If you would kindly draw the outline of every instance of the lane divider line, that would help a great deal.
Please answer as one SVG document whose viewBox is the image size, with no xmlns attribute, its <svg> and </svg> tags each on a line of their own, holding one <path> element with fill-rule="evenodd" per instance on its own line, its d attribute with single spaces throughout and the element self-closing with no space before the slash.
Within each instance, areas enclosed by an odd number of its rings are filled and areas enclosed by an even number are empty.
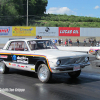
<svg viewBox="0 0 100 100">
<path fill-rule="evenodd" d="M 0 94 L 2 94 L 6 96 L 15 100 L 27 100 L 25 99 L 20 97 L 12 94 L 4 91 L 0 91 Z"/>
</svg>

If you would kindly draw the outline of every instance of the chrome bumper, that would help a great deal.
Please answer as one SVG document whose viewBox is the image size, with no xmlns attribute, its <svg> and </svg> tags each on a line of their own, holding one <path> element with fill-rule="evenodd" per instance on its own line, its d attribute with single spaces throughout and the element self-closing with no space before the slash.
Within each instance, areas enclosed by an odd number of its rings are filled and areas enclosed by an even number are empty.
<svg viewBox="0 0 100 100">
<path fill-rule="evenodd" d="M 63 65 L 56 67 L 51 67 L 52 73 L 62 73 L 73 72 L 74 70 L 72 69 L 76 66 L 80 66 L 80 70 L 86 66 L 90 65 L 90 62 L 88 62 L 86 63 L 73 64 L 67 65 Z M 76 71 L 78 71 L 77 69 Z"/>
</svg>

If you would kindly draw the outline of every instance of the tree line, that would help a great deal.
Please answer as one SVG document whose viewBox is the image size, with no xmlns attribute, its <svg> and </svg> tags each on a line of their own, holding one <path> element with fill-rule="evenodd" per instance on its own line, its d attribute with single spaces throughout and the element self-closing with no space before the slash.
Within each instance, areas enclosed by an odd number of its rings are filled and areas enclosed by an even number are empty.
<svg viewBox="0 0 100 100">
<path fill-rule="evenodd" d="M 27 0 L 0 0 L 0 26 L 7 26 L 5 25 L 9 26 L 7 25 L 11 26 L 14 25 L 12 26 L 17 25 L 24 25 L 26 24 L 27 8 Z M 40 14 L 41 15 L 42 13 L 43 15 L 46 10 L 46 8 L 48 1 L 49 0 L 28 0 L 28 10 L 29 18 L 32 18 L 32 16 Z"/>
<path fill-rule="evenodd" d="M 46 10 L 46 7 L 48 3 L 48 0 L 28 0 L 28 7 L 29 5 L 28 10 L 29 26 L 35 26 L 52 27 L 100 27 L 100 18 L 92 17 L 81 16 L 69 15 L 65 14 L 63 15 L 57 14 L 59 15 L 55 14 L 45 14 Z M 27 0 L 0 0 L 0 26 L 26 26 L 27 10 Z"/>
<path fill-rule="evenodd" d="M 39 20 L 37 19 L 33 25 L 35 26 L 39 26 L 54 27 L 100 27 L 100 18 L 92 17 L 81 16 L 69 15 L 65 15 L 67 14 L 62 15 L 58 14 L 60 15 L 52 14 L 45 14 L 41 16 Z"/>
</svg>

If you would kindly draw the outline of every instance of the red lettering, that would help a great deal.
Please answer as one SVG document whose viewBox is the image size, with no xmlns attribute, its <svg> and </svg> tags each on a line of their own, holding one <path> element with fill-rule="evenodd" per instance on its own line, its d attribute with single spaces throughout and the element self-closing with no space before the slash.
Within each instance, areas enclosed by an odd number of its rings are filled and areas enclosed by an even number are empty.
<svg viewBox="0 0 100 100">
<path fill-rule="evenodd" d="M 10 29 L 7 29 L 7 34 L 9 30 Z"/>
<path fill-rule="evenodd" d="M 9 29 L 0 29 L 0 33 L 8 33 L 9 31 Z"/>
</svg>

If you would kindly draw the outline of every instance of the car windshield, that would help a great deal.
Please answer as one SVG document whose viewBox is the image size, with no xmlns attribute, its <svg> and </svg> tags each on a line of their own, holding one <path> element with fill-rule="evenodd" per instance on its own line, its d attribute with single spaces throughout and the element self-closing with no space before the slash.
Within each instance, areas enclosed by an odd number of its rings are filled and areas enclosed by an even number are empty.
<svg viewBox="0 0 100 100">
<path fill-rule="evenodd" d="M 36 50 L 45 49 L 57 49 L 57 47 L 51 42 L 53 41 L 47 40 L 30 40 L 32 41 L 28 41 L 29 48 L 32 50 Z"/>
</svg>

